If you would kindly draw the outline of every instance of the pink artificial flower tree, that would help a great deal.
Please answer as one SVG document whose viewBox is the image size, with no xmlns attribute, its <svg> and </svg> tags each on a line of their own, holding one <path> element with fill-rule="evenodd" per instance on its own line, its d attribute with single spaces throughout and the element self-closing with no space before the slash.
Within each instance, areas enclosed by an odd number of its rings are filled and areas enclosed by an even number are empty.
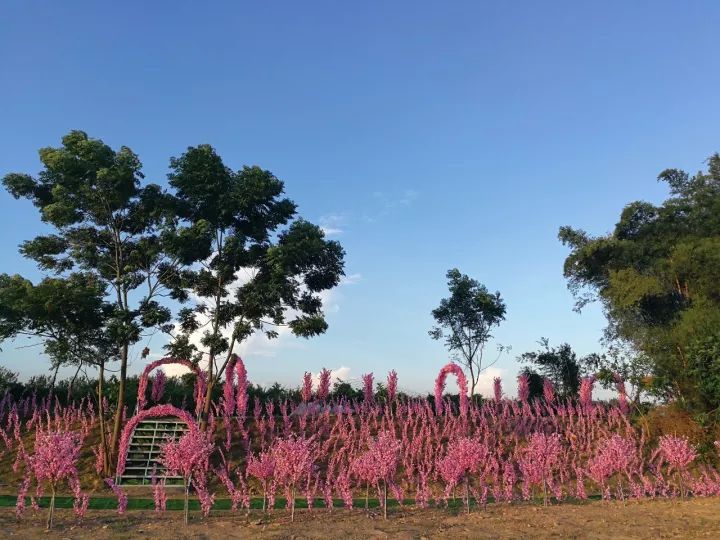
<svg viewBox="0 0 720 540">
<path fill-rule="evenodd" d="M 450 442 L 444 457 L 437 462 L 437 469 L 446 484 L 445 495 L 446 501 L 452 490 L 461 482 L 464 482 L 464 499 L 466 506 L 466 513 L 470 514 L 470 479 L 471 475 L 478 472 L 483 464 L 488 460 L 489 454 L 487 446 L 475 439 L 463 437 Z"/>
<path fill-rule="evenodd" d="M 82 445 L 82 438 L 79 434 L 68 431 L 51 431 L 38 428 L 36 432 L 34 454 L 25 456 L 28 469 L 18 497 L 17 514 L 21 516 L 24 509 L 24 500 L 30 481 L 30 477 L 34 477 L 40 490 L 45 482 L 50 486 L 51 496 L 46 526 L 50 529 L 53 523 L 57 486 L 63 481 L 67 481 L 75 495 L 76 501 L 74 506 L 77 517 L 83 517 L 88 505 L 88 496 L 81 493 L 77 465 Z"/>
<path fill-rule="evenodd" d="M 535 432 L 530 435 L 528 444 L 525 448 L 519 460 L 519 465 L 524 477 L 524 491 L 527 498 L 529 494 L 529 488 L 533 485 L 542 485 L 544 506 L 547 506 L 547 488 L 552 479 L 554 473 L 561 463 L 561 453 L 562 449 L 560 436 L 556 433 L 549 435 L 539 432 Z"/>
<path fill-rule="evenodd" d="M 178 441 L 168 441 L 162 444 L 159 460 L 170 474 L 176 474 L 183 477 L 185 490 L 184 497 L 184 523 L 188 524 L 188 504 L 189 490 L 192 483 L 199 496 L 203 514 L 207 516 L 215 498 L 207 493 L 207 473 L 209 465 L 209 459 L 215 448 L 211 435 L 193 427 L 188 431 Z"/>
<path fill-rule="evenodd" d="M 375 484 L 380 494 L 385 519 L 387 519 L 387 496 L 388 488 L 396 489 L 394 479 L 397 469 L 400 456 L 401 444 L 390 431 L 386 431 L 378 434 L 368 445 L 368 450 L 359 457 L 359 465 L 366 480 Z"/>
<path fill-rule="evenodd" d="M 311 473 L 315 458 L 315 446 L 312 440 L 298 437 L 291 437 L 284 439 L 277 439 L 271 450 L 274 463 L 274 473 L 276 481 L 283 486 L 291 512 L 291 521 L 294 521 L 296 487 Z"/>
<path fill-rule="evenodd" d="M 670 469 L 676 471 L 678 475 L 681 498 L 684 498 L 685 494 L 683 478 L 689 464 L 693 462 L 697 456 L 696 448 L 689 442 L 688 437 L 680 437 L 669 435 L 660 436 L 659 442 L 659 446 L 662 456 L 670 465 Z"/>
<path fill-rule="evenodd" d="M 614 434 L 600 442 L 596 454 L 588 463 L 588 475 L 601 486 L 603 499 L 610 499 L 610 490 L 606 482 L 614 474 L 618 472 L 624 472 L 629 478 L 631 469 L 637 460 L 637 451 L 635 441 L 629 438 Z M 618 489 L 621 498 L 623 497 L 622 480 L 619 480 Z"/>
<path fill-rule="evenodd" d="M 268 505 L 271 509 L 274 505 L 274 488 L 271 487 L 273 478 L 275 474 L 275 461 L 272 453 L 268 451 L 262 451 L 258 457 L 252 455 L 249 457 L 246 470 L 246 474 L 259 480 L 262 486 L 263 494 L 262 510 L 266 513 Z"/>
</svg>

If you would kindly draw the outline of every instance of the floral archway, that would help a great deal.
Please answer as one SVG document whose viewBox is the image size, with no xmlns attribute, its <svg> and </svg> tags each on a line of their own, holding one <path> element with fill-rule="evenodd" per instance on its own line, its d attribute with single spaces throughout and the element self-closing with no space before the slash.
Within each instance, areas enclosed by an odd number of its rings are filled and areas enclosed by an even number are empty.
<svg viewBox="0 0 720 540">
<path fill-rule="evenodd" d="M 436 414 L 440 415 L 443 411 L 443 400 L 442 398 L 445 386 L 446 377 L 450 374 L 455 375 L 459 391 L 460 399 L 460 413 L 463 417 L 467 415 L 469 406 L 467 382 L 466 376 L 460 367 L 456 364 L 450 362 L 441 369 L 435 382 L 435 402 Z"/>
<path fill-rule="evenodd" d="M 140 378 L 138 389 L 136 411 L 141 411 L 147 403 L 146 398 L 146 394 L 149 374 L 155 369 L 160 366 L 170 364 L 174 364 L 181 365 L 186 367 L 195 373 L 199 380 L 203 375 L 202 370 L 195 364 L 188 360 L 178 358 L 166 357 L 150 363 L 146 366 Z M 199 390 L 202 385 L 197 383 L 196 388 L 196 402 L 198 396 Z"/>
<path fill-rule="evenodd" d="M 116 477 L 120 476 L 124 473 L 128 450 L 131 438 L 135 429 L 140 422 L 148 418 L 153 418 L 171 416 L 177 417 L 185 422 L 191 430 L 198 430 L 199 428 L 193 416 L 188 412 L 168 404 L 154 406 L 148 409 L 140 411 L 131 418 L 124 426 L 120 440 L 118 459 L 116 470 Z"/>
</svg>

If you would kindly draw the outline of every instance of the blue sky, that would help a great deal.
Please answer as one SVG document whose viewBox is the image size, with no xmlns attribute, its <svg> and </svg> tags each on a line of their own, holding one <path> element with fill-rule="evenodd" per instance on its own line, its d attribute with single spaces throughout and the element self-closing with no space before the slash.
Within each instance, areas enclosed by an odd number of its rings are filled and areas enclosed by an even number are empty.
<svg viewBox="0 0 720 540">
<path fill-rule="evenodd" d="M 436 372 L 448 359 L 442 345 L 428 338 L 432 310 L 446 293 L 445 271 L 454 266 L 503 294 L 508 307 L 508 318 L 495 333 L 497 341 L 514 349 L 494 366 L 510 387 L 517 368 L 516 355 L 534 348 L 539 337 L 568 342 L 581 354 L 598 351 L 604 319 L 596 307 L 577 315 L 561 272 L 566 250 L 556 239 L 558 227 L 567 223 L 600 235 L 611 229 L 625 203 L 638 199 L 661 201 L 667 192 L 654 178 L 667 166 L 699 171 L 705 158 L 720 147 L 718 44 L 720 5 L 716 2 L 262 2 L 122 2 L 44 2 L 4 1 L 0 37 L 0 172 L 38 172 L 37 148 L 56 144 L 69 129 L 81 129 L 113 146 L 127 145 L 140 155 L 148 181 L 164 183 L 169 158 L 198 143 L 212 143 L 232 168 L 256 163 L 281 177 L 304 218 L 323 223 L 346 248 L 348 281 L 329 297 L 329 333 L 311 341 L 283 338 L 272 344 L 253 342 L 245 354 L 251 380 L 298 385 L 303 371 L 345 367 L 349 379 L 372 370 L 379 378 L 395 367 L 402 390 L 429 391 Z M 0 271 L 39 278 L 33 264 L 19 257 L 16 245 L 42 231 L 35 209 L 25 201 L 16 201 L 0 192 Z M 48 365 L 36 349 L 19 349 L 17 344 L 4 344 L 0 362 L 26 375 L 42 373 Z M 155 338 L 150 347 L 158 353 L 161 342 Z"/>
</svg>

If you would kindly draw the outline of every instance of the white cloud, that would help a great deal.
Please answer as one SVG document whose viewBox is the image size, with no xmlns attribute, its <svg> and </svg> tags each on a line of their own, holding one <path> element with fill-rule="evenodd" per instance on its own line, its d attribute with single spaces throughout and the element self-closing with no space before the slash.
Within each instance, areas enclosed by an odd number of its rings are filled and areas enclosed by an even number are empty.
<svg viewBox="0 0 720 540">
<path fill-rule="evenodd" d="M 320 227 L 326 236 L 336 236 L 342 234 L 344 231 L 343 227 L 346 221 L 345 216 L 340 214 L 328 214 L 320 217 L 319 220 Z"/>
<path fill-rule="evenodd" d="M 482 372 L 476 382 L 475 389 L 475 393 L 481 395 L 486 398 L 490 398 L 494 397 L 493 380 L 497 377 L 502 377 L 504 370 L 493 367 L 489 367 Z M 503 393 L 507 395 L 507 389 L 503 388 Z M 505 382 L 503 381 L 503 387 Z"/>
<path fill-rule="evenodd" d="M 342 380 L 344 382 L 351 382 L 351 368 L 346 366 L 342 366 L 335 369 L 330 370 L 331 374 L 330 378 L 331 386 L 337 382 L 338 380 Z M 319 384 L 320 373 L 312 373 L 313 388 L 317 388 Z"/>
<path fill-rule="evenodd" d="M 355 273 L 353 274 L 347 275 L 341 278 L 340 283 L 340 285 L 352 285 L 356 284 L 362 280 L 362 275 L 359 273 Z"/>
</svg>

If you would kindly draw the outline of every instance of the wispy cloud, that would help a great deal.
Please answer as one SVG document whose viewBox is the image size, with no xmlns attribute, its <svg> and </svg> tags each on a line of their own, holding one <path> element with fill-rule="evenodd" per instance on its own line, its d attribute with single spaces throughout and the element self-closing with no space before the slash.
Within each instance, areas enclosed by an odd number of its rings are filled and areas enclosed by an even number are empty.
<svg viewBox="0 0 720 540">
<path fill-rule="evenodd" d="M 373 202 L 373 208 L 364 214 L 363 219 L 371 223 L 400 209 L 410 207 L 419 197 L 419 192 L 413 189 L 406 189 L 399 192 L 390 193 L 382 191 L 377 191 L 372 193 Z"/>
<path fill-rule="evenodd" d="M 321 216 L 318 220 L 321 228 L 326 236 L 337 236 L 343 233 L 345 224 L 347 220 L 345 216 L 341 214 L 336 214 L 334 213 Z"/>
</svg>

